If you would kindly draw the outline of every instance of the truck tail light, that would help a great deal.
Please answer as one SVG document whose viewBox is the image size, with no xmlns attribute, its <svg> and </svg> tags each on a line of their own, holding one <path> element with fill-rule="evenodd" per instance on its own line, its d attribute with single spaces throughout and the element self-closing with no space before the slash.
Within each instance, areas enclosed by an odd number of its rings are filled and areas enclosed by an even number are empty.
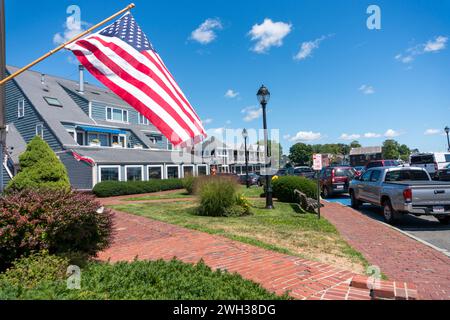
<svg viewBox="0 0 450 320">
<path fill-rule="evenodd" d="M 403 191 L 403 195 L 405 202 L 412 202 L 412 189 L 406 189 Z"/>
<path fill-rule="evenodd" d="M 334 170 L 332 170 L 331 175 L 331 182 L 334 183 L 335 183 L 335 174 Z"/>
</svg>

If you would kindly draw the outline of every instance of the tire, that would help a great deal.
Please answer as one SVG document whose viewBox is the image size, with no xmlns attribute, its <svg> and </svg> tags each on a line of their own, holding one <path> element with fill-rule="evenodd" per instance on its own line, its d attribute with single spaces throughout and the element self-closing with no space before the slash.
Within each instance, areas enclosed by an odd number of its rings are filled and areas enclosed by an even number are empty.
<svg viewBox="0 0 450 320">
<path fill-rule="evenodd" d="M 450 222 L 450 216 L 444 216 L 446 217 L 441 217 L 437 218 L 440 223 L 444 225 L 448 225 Z"/>
<path fill-rule="evenodd" d="M 351 203 L 351 207 L 354 209 L 359 209 L 359 208 L 362 204 L 362 202 L 361 201 L 356 199 L 354 192 L 355 191 L 350 191 Z"/>
<path fill-rule="evenodd" d="M 328 187 L 324 187 L 323 190 L 323 196 L 325 199 L 330 198 L 332 194 L 330 192 Z"/>
<path fill-rule="evenodd" d="M 396 223 L 397 221 L 397 214 L 393 208 L 391 203 L 390 200 L 385 200 L 383 206 L 383 214 L 384 218 L 387 223 L 392 225 Z"/>
</svg>

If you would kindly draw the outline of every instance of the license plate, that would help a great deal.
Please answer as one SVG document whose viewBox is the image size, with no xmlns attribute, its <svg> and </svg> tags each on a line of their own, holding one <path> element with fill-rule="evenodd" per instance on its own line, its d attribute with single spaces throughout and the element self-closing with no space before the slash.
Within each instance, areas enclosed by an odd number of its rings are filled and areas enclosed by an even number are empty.
<svg viewBox="0 0 450 320">
<path fill-rule="evenodd" d="M 433 207 L 433 212 L 436 213 L 443 213 L 445 212 L 445 208 L 441 206 L 437 206 Z"/>
<path fill-rule="evenodd" d="M 344 186 L 342 185 L 338 185 L 337 184 L 336 189 L 341 190 L 345 189 L 344 188 Z"/>
</svg>

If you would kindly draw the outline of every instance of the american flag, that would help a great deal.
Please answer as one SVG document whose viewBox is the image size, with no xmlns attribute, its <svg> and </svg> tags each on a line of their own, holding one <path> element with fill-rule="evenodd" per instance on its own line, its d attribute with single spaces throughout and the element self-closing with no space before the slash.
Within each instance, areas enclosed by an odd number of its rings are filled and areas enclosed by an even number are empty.
<svg viewBox="0 0 450 320">
<path fill-rule="evenodd" d="M 136 22 L 132 15 L 129 11 L 114 23 L 96 33 L 87 36 L 65 47 L 74 53 L 82 65 L 95 77 L 102 83 L 148 119 L 174 146 L 194 144 L 202 140 L 206 135 L 200 119 L 147 37 Z"/>
</svg>

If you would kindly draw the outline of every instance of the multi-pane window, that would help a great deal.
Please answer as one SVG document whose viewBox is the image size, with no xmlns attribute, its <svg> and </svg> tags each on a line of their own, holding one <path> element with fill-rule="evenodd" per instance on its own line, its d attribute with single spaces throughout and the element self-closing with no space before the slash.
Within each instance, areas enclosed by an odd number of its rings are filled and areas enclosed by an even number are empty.
<svg viewBox="0 0 450 320">
<path fill-rule="evenodd" d="M 126 167 L 126 173 L 127 181 L 141 181 L 143 172 L 142 173 L 142 168 L 141 166 L 137 166 L 135 167 Z"/>
<path fill-rule="evenodd" d="M 107 120 L 117 122 L 128 122 L 128 112 L 127 110 L 115 108 L 107 107 L 106 110 L 106 114 Z"/>
<path fill-rule="evenodd" d="M 198 176 L 203 176 L 207 175 L 207 167 L 205 166 L 198 166 Z"/>
<path fill-rule="evenodd" d="M 101 167 L 100 170 L 100 181 L 118 181 L 120 180 L 119 167 Z"/>
<path fill-rule="evenodd" d="M 186 177 L 192 177 L 194 174 L 194 167 L 192 166 L 184 166 L 183 169 L 183 176 Z"/>
<path fill-rule="evenodd" d="M 179 167 L 177 166 L 168 166 L 167 169 L 167 177 L 168 179 L 175 178 L 179 178 Z"/>
<path fill-rule="evenodd" d="M 42 125 L 41 123 L 36 125 L 36 135 L 42 138 L 43 140 L 44 136 L 44 128 L 43 123 Z"/>
<path fill-rule="evenodd" d="M 20 118 L 24 117 L 25 109 L 25 99 L 19 99 L 18 102 L 18 118 Z"/>
<path fill-rule="evenodd" d="M 162 179 L 162 166 L 158 166 L 150 167 L 149 165 L 148 170 L 148 178 L 149 180 L 154 179 Z"/>
<path fill-rule="evenodd" d="M 143 114 L 139 113 L 138 116 L 139 114 L 139 124 L 146 125 L 150 124 L 149 123 L 149 121 Z"/>
</svg>

